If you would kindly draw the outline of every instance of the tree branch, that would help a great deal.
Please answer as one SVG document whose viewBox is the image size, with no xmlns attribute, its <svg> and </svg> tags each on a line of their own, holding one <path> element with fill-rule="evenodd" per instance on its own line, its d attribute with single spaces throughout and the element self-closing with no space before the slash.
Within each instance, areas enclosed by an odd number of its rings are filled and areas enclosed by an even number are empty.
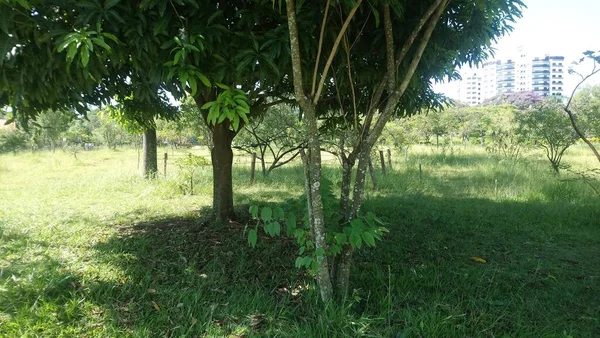
<svg viewBox="0 0 600 338">
<path fill-rule="evenodd" d="M 567 113 L 572 126 L 578 136 L 585 142 L 595 155 L 596 159 L 600 162 L 600 154 L 594 145 L 592 144 L 578 127 L 575 120 L 575 117 L 570 108 L 570 105 L 575 94 L 579 86 L 585 82 L 589 78 L 600 71 L 596 66 L 597 66 L 595 59 L 594 60 L 594 66 L 591 73 L 584 77 L 582 75 L 582 80 L 577 84 L 572 93 L 567 104 L 564 108 L 564 111 Z"/>
<path fill-rule="evenodd" d="M 325 81 L 327 77 L 328 71 L 331 65 L 339 47 L 339 45 L 356 11 L 362 2 L 362 0 L 358 0 L 356 4 L 352 9 L 344 22 L 342 27 L 340 31 L 337 36 L 326 64 L 320 79 L 317 91 L 313 99 L 314 104 L 318 103 L 323 87 Z"/>
<path fill-rule="evenodd" d="M 417 68 L 425 49 L 428 44 L 432 34 L 449 0 L 441 0 L 441 2 L 428 22 L 420 42 L 406 72 L 405 76 L 400 84 L 390 96 L 383 113 L 379 117 L 375 125 L 373 132 L 367 137 L 367 146 L 372 147 L 382 131 L 385 125 L 395 110 L 398 103 L 408 86 Z"/>
<path fill-rule="evenodd" d="M 321 28 L 320 34 L 317 54 L 314 69 L 312 81 L 311 94 L 312 97 L 315 93 L 316 82 L 322 48 L 326 23 L 328 16 L 328 12 L 330 4 L 330 0 L 327 0 L 327 1 L 323 18 Z"/>
<path fill-rule="evenodd" d="M 394 49 L 393 32 L 389 4 L 387 1 L 383 6 L 384 22 L 384 28 L 386 44 L 386 56 L 387 88 L 390 93 L 394 90 L 395 86 L 396 75 L 394 59 Z"/>
<path fill-rule="evenodd" d="M 288 26 L 290 38 L 291 57 L 293 73 L 293 85 L 296 99 L 302 106 L 307 99 L 305 95 L 302 80 L 302 68 L 300 54 L 300 50 L 298 33 L 295 10 L 295 0 L 288 0 L 286 3 L 286 8 L 288 20 Z"/>
</svg>

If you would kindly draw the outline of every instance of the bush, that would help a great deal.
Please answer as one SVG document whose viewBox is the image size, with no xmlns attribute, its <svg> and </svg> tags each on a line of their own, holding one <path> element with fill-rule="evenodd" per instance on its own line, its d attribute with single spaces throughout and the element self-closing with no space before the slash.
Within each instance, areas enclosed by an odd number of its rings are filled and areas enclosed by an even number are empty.
<svg viewBox="0 0 600 338">
<path fill-rule="evenodd" d="M 20 150 L 26 149 L 27 145 L 28 138 L 26 134 L 18 130 L 0 130 L 0 153 L 6 153 L 11 152 L 15 153 Z"/>
</svg>

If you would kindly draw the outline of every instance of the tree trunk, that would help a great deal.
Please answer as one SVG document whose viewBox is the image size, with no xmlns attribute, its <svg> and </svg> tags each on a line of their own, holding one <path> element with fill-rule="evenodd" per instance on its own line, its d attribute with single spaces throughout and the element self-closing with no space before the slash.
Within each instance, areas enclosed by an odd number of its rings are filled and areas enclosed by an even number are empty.
<svg viewBox="0 0 600 338">
<path fill-rule="evenodd" d="M 227 222 L 235 217 L 233 205 L 233 191 L 232 176 L 233 156 L 232 143 L 235 133 L 229 129 L 227 123 L 221 123 L 214 126 L 212 132 L 214 146 L 211 151 L 211 157 L 213 169 L 213 216 L 217 222 Z"/>
<path fill-rule="evenodd" d="M 309 137 L 308 142 L 308 152 L 305 164 L 308 207 L 310 219 L 310 227 L 312 231 L 316 250 L 322 250 L 325 254 L 320 258 L 316 276 L 321 298 L 325 303 L 333 299 L 333 289 L 329 269 L 327 253 L 327 244 L 325 238 L 326 232 L 321 191 L 321 161 L 319 133 L 317 124 L 316 107 L 320 90 L 317 91 L 314 101 L 305 95 L 303 88 L 299 39 L 298 29 L 296 21 L 295 0 L 289 0 L 286 4 L 290 41 L 294 88 L 296 99 L 304 114 L 305 123 Z M 337 46 L 330 51 L 333 55 Z"/>
<path fill-rule="evenodd" d="M 157 146 L 156 129 L 149 129 L 143 132 L 143 172 L 145 178 L 155 178 L 158 172 L 157 155 Z"/>
<path fill-rule="evenodd" d="M 268 173 L 267 172 L 265 160 L 266 149 L 261 146 L 260 148 L 261 156 L 261 165 L 262 173 L 263 177 L 266 177 Z"/>
<path fill-rule="evenodd" d="M 322 202 L 321 181 L 321 164 L 320 143 L 316 115 L 316 108 L 314 104 L 310 103 L 304 106 L 305 120 L 309 137 L 308 143 L 307 170 L 308 176 L 304 178 L 308 183 L 309 204 L 308 207 L 312 216 L 311 229 L 313 234 L 316 250 L 322 249 L 324 253 L 328 252 L 326 237 L 326 227 Z M 317 281 L 319 285 L 322 300 L 327 301 L 333 299 L 333 289 L 329 272 L 329 267 L 327 254 L 324 254 L 320 260 L 317 272 Z"/>
<path fill-rule="evenodd" d="M 351 245 L 346 244 L 337 258 L 335 264 L 335 271 L 334 280 L 335 292 L 337 300 L 343 300 L 346 296 L 348 291 L 349 285 L 350 268 L 351 268 L 353 253 L 354 250 Z M 348 221 L 354 220 L 362 204 L 364 196 L 364 192 L 366 173 L 370 157 L 371 147 L 364 147 L 359 157 L 356 173 L 356 177 L 353 192 L 353 203 L 351 212 Z"/>
<path fill-rule="evenodd" d="M 348 159 L 343 159 L 342 168 L 342 182 L 340 198 L 340 207 L 341 213 L 345 221 L 349 220 L 351 209 L 349 204 L 350 200 L 350 193 L 352 173 L 352 164 L 348 163 Z"/>
</svg>

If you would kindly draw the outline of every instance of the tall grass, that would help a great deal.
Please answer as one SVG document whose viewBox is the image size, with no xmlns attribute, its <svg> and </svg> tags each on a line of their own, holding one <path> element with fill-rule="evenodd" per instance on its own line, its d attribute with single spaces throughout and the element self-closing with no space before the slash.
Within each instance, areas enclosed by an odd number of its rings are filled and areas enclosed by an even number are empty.
<svg viewBox="0 0 600 338">
<path fill-rule="evenodd" d="M 529 153 L 517 162 L 489 154 L 477 147 L 440 150 L 422 146 L 394 155 L 393 171 L 384 176 L 378 171 L 379 190 L 368 189 L 365 207 L 385 219 L 391 232 L 378 247 L 359 252 L 352 277 L 352 291 L 345 306 L 323 308 L 310 276 L 293 268 L 296 249 L 291 241 L 264 238 L 255 250 L 248 247 L 244 234 L 244 224 L 234 223 L 217 228 L 206 221 L 212 193 L 211 169 L 196 170 L 194 195 L 184 194 L 183 180 L 172 161 L 188 151 L 169 149 L 167 175 L 151 182 L 140 178 L 135 150 L 80 152 L 77 159 L 67 152 L 0 155 L 0 336 L 17 337 L 85 336 L 90 337 L 299 337 L 600 337 L 600 217 L 599 198 L 587 184 L 564 170 L 558 177 L 538 153 Z M 242 219 L 248 202 L 258 204 L 277 203 L 303 194 L 302 169 L 297 163 L 277 170 L 249 185 L 249 163 L 239 163 L 234 166 L 235 199 Z M 571 148 L 563 161 L 581 170 L 594 166 L 584 147 Z M 324 167 L 324 174 L 339 186 L 341 172 L 332 160 Z M 482 257 L 487 263 L 474 262 L 471 257 Z"/>
</svg>

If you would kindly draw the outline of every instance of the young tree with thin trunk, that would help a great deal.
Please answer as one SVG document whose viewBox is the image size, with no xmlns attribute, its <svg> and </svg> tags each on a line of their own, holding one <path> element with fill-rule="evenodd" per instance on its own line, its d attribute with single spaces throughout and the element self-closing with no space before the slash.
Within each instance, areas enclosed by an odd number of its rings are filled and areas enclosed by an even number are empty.
<svg viewBox="0 0 600 338">
<path fill-rule="evenodd" d="M 547 158 L 556 174 L 560 171 L 562 158 L 566 150 L 577 141 L 578 135 L 569 127 L 569 122 L 564 113 L 562 103 L 559 99 L 550 97 L 544 100 L 532 109 L 523 112 L 519 112 L 515 121 L 518 126 L 515 133 L 535 146 L 544 149 Z"/>
<path fill-rule="evenodd" d="M 593 153 L 600 164 L 600 154 L 592 142 L 590 142 L 579 126 L 576 115 L 570 107 L 576 92 L 581 85 L 591 77 L 600 71 L 600 67 L 597 66 L 600 62 L 600 51 L 595 52 L 593 51 L 586 51 L 581 59 L 574 64 L 577 65 L 586 61 L 591 61 L 593 65 L 592 70 L 587 75 L 583 75 L 575 70 L 573 69 L 569 69 L 569 73 L 578 75 L 581 79 L 574 89 L 564 109 L 564 110 L 568 115 L 572 127 L 579 137 L 586 143 Z"/>
<path fill-rule="evenodd" d="M 365 3 L 359 0 L 346 2 L 328 1 L 322 7 L 306 5 L 297 10 L 295 0 L 287 0 L 286 7 L 289 30 L 295 99 L 302 110 L 308 134 L 308 152 L 305 159 L 306 187 L 309 219 L 316 249 L 326 253 L 320 258 L 316 276 L 322 299 L 328 301 L 334 298 L 343 299 L 347 293 L 353 252 L 358 243 L 346 242 L 338 254 L 329 253 L 326 233 L 328 225 L 324 224 L 321 184 L 321 162 L 318 118 L 326 112 L 335 112 L 339 114 L 324 123 L 354 131 L 353 144 L 347 146 L 345 138 L 340 140 L 342 163 L 342 185 L 340 203 L 342 214 L 337 231 L 349 226 L 359 216 L 364 196 L 365 177 L 371 151 L 386 123 L 394 116 L 415 114 L 419 109 L 438 107 L 441 98 L 431 91 L 431 79 L 440 79 L 445 76 L 456 77 L 454 66 L 464 62 L 480 62 L 485 56 L 491 40 L 509 30 L 508 22 L 519 16 L 521 3 L 517 1 L 449 1 L 445 0 L 400 2 L 396 1 L 380 1 Z M 306 36 L 318 37 L 316 44 Z M 315 18 L 321 18 L 321 25 L 315 25 Z M 303 43 L 310 44 L 312 48 L 303 48 Z M 315 28 L 307 33 L 308 26 Z M 307 51 L 317 52 L 306 56 Z M 304 35 L 298 34 L 300 26 Z M 321 56 L 326 61 L 322 67 Z M 474 16 L 483 20 L 473 20 Z"/>
</svg>

